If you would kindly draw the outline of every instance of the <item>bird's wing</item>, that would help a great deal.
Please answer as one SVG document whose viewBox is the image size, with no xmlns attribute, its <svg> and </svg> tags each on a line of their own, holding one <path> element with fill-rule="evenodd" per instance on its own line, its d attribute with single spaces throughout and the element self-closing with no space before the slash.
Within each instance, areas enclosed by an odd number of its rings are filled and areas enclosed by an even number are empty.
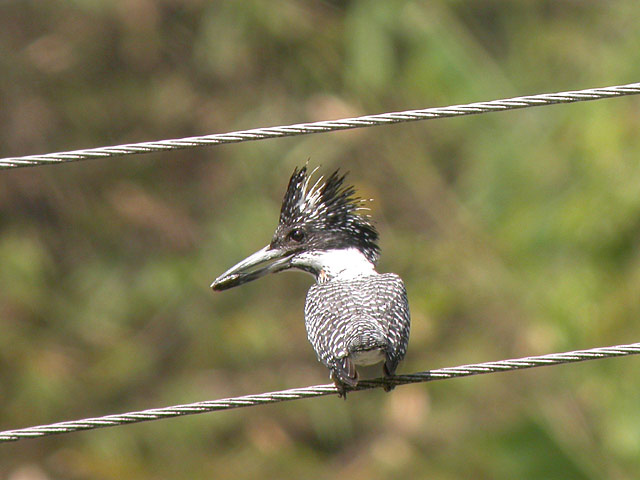
<svg viewBox="0 0 640 480">
<path fill-rule="evenodd" d="M 384 316 L 388 342 L 387 359 L 385 366 L 388 374 L 393 375 L 399 362 L 403 359 L 406 353 L 408 344 L 410 329 L 410 314 L 407 295 L 405 286 L 400 277 L 394 274 L 384 274 L 382 280 L 380 297 L 386 299 L 386 310 Z"/>
<path fill-rule="evenodd" d="M 347 356 L 345 329 L 348 307 L 345 296 L 341 294 L 339 286 L 328 284 L 316 284 L 311 287 L 307 295 L 305 307 L 305 322 L 308 338 L 321 362 L 329 368 L 334 368 L 337 359 Z"/>
</svg>

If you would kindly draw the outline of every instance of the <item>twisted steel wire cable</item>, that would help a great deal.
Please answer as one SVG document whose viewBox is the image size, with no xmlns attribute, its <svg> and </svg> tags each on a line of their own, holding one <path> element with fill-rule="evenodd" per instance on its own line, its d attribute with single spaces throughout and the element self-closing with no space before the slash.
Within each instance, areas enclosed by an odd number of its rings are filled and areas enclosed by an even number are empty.
<svg viewBox="0 0 640 480">
<path fill-rule="evenodd" d="M 266 393 L 236 397 L 140 411 L 50 424 L 0 432 L 0 443 L 92 429 L 115 426 L 187 415 L 302 399 L 337 394 L 339 390 L 332 384 L 326 384 Z M 405 375 L 399 375 L 386 379 L 378 379 L 358 382 L 358 386 L 348 391 L 367 390 L 380 387 L 389 382 L 397 386 L 406 384 L 439 380 L 554 365 L 606 358 L 640 354 L 640 343 L 629 344 L 550 354 L 445 368 Z"/>
<path fill-rule="evenodd" d="M 62 163 L 83 160 L 190 148 L 223 144 L 326 132 L 430 119 L 468 115 L 563 103 L 569 103 L 636 94 L 640 94 L 640 83 L 633 83 L 624 85 L 524 96 L 498 100 L 450 106 L 378 114 L 335 120 L 269 127 L 177 139 L 172 139 L 45 154 L 4 158 L 0 159 L 0 169 L 4 169 Z"/>
</svg>

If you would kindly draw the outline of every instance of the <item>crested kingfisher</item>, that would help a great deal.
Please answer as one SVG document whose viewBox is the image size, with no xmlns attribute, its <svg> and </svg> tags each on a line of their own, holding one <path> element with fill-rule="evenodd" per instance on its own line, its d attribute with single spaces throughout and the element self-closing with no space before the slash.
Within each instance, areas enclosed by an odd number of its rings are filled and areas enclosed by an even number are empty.
<svg viewBox="0 0 640 480">
<path fill-rule="evenodd" d="M 292 268 L 296 268 L 314 275 L 316 282 L 308 291 L 304 312 L 307 335 L 320 361 L 330 370 L 330 376 L 345 399 L 347 387 L 356 387 L 358 380 L 357 366 L 367 366 L 383 362 L 384 377 L 392 376 L 406 352 L 410 333 L 410 316 L 405 286 L 400 277 L 392 273 L 379 274 L 375 268 L 379 256 L 378 233 L 368 216 L 361 215 L 363 200 L 355 196 L 355 187 L 344 185 L 345 176 L 336 170 L 324 181 L 322 176 L 310 187 L 311 178 L 315 171 L 308 173 L 305 167 L 295 169 L 290 179 L 283 201 L 278 225 L 270 244 L 235 265 L 216 279 L 211 286 L 216 291 L 232 288 L 268 274 Z M 389 392 L 393 387 L 389 382 L 384 389 Z"/>
</svg>

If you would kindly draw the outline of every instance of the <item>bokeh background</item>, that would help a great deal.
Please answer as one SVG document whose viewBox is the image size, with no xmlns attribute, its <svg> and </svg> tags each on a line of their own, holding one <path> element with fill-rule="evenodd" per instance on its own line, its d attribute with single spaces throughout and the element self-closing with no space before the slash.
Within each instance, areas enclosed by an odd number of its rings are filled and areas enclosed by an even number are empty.
<svg viewBox="0 0 640 480">
<path fill-rule="evenodd" d="M 376 199 L 371 205 L 382 239 L 380 270 L 398 272 L 408 285 L 413 321 L 409 352 L 400 372 L 640 341 L 640 97 L 624 98 L 242 144 L 0 172 L 0 430 L 327 382 L 327 375 L 307 342 L 302 318 L 305 293 L 313 279 L 302 274 L 284 273 L 217 295 L 207 287 L 218 274 L 268 242 L 276 224 L 281 198 L 292 169 L 304 163 L 346 170 L 363 197 Z M 4 157 L 161 139 L 640 81 L 640 12 L 637 1 L 310 1 L 98 0 L 48 1 L 4 0 L 0 2 L 0 155 Z M 0 445 L 0 478 L 12 480 L 82 479 L 303 478 L 523 478 L 628 479 L 640 472 L 640 358 L 628 358 L 400 387 L 390 394 L 379 391 L 266 406 Z"/>
</svg>

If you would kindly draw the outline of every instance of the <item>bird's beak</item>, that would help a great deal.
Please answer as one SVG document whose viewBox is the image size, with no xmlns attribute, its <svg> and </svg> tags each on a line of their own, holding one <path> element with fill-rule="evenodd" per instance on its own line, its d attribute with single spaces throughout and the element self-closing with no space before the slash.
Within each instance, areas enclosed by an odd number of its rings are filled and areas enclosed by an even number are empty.
<svg viewBox="0 0 640 480">
<path fill-rule="evenodd" d="M 259 278 L 269 273 L 274 273 L 291 267 L 291 261 L 292 253 L 278 248 L 273 248 L 266 246 L 232 267 L 221 275 L 212 283 L 211 287 L 213 290 L 220 291 L 235 287 Z"/>
</svg>

